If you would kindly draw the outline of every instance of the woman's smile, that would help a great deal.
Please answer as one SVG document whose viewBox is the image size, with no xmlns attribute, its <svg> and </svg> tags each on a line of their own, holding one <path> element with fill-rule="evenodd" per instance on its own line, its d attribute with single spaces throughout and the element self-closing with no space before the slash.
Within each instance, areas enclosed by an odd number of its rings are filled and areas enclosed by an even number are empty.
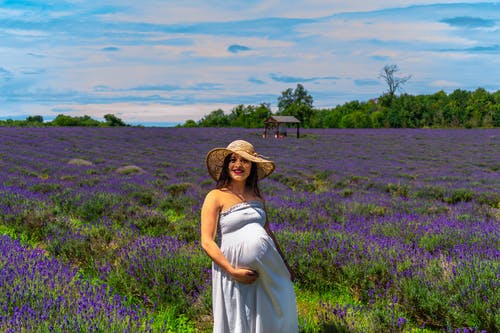
<svg viewBox="0 0 500 333">
<path fill-rule="evenodd" d="M 244 178 L 249 176 L 249 172 L 245 172 L 247 171 L 244 169 L 232 169 L 231 172 L 231 176 L 232 174 L 233 178 Z"/>
<path fill-rule="evenodd" d="M 247 160 L 236 154 L 233 154 L 230 159 L 229 166 L 230 174 L 232 178 L 246 178 L 250 175 L 251 163 L 251 162 Z"/>
</svg>

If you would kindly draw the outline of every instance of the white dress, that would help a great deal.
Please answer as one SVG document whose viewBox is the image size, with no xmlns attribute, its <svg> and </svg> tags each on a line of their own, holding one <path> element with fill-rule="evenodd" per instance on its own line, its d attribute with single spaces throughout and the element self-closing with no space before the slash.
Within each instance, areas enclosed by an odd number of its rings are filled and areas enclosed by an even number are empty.
<svg viewBox="0 0 500 333">
<path fill-rule="evenodd" d="M 227 273 L 213 262 L 212 270 L 214 333 L 298 333 L 298 324 L 295 295 L 289 272 L 272 240 L 263 227 L 266 221 L 265 212 L 262 205 L 259 201 L 251 201 L 237 204 L 226 211 L 221 213 L 219 217 L 219 238 L 221 251 L 234 267 L 246 267 L 257 271 L 259 275 L 258 279 L 250 285 L 239 283 L 229 277 Z"/>
</svg>

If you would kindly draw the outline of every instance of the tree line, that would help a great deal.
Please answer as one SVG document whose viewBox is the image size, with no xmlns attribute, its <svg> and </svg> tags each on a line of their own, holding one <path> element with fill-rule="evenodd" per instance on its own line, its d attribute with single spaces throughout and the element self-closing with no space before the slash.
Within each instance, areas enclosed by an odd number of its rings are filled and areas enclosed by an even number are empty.
<svg viewBox="0 0 500 333">
<path fill-rule="evenodd" d="M 253 105 L 238 105 L 227 113 L 220 109 L 211 112 L 198 121 L 189 120 L 180 126 L 189 127 L 242 127 L 255 128 L 262 127 L 265 120 L 272 115 L 292 115 L 301 121 L 301 126 L 307 128 L 457 128 L 500 127 L 500 90 L 493 93 L 488 92 L 483 88 L 479 88 L 473 91 L 458 89 L 448 94 L 442 90 L 430 95 L 412 95 L 405 93 L 396 96 L 394 82 L 390 80 L 389 91 L 379 97 L 365 102 L 355 101 L 350 101 L 332 108 L 317 109 L 313 107 L 313 98 L 300 83 L 295 89 L 284 90 L 278 100 L 278 109 L 276 113 L 272 113 L 269 104 Z M 396 79 L 396 83 L 404 83 L 404 81 Z"/>
<path fill-rule="evenodd" d="M 439 91 L 431 95 L 412 95 L 405 93 L 399 95 L 395 94 L 402 91 L 402 86 L 411 79 L 411 75 L 400 77 L 396 75 L 399 70 L 398 65 L 384 65 L 378 77 L 387 84 L 387 91 L 379 97 L 365 102 L 351 101 L 332 108 L 317 109 L 313 107 L 313 98 L 301 83 L 295 89 L 289 88 L 282 92 L 278 99 L 278 111 L 273 113 L 268 102 L 257 105 L 238 105 L 228 113 L 221 109 L 214 110 L 198 121 L 189 120 L 178 127 L 234 127 L 257 128 L 262 127 L 266 119 L 273 115 L 285 115 L 294 116 L 301 121 L 301 126 L 307 128 L 437 128 L 459 128 L 500 127 L 500 90 L 491 94 L 483 88 L 477 88 L 474 92 L 458 89 L 449 94 Z M 106 127 L 129 126 L 113 114 L 106 114 L 102 123 L 88 116 L 74 117 L 59 114 L 52 122 L 44 122 L 42 116 L 31 116 L 23 120 L 0 120 L 0 126 L 77 126 Z"/>
<path fill-rule="evenodd" d="M 301 126 L 307 128 L 459 128 L 500 127 L 500 90 L 495 92 L 491 93 L 482 88 L 471 91 L 457 89 L 450 94 L 440 91 L 430 95 L 415 95 L 406 94 L 396 95 L 394 91 L 386 93 L 378 98 L 363 102 L 355 100 L 330 108 L 317 109 L 313 107 L 313 98 L 302 85 L 298 84 L 294 90 L 290 88 L 284 91 L 278 99 L 278 112 L 272 113 L 270 104 L 264 103 L 257 105 L 239 105 L 235 107 L 228 113 L 221 109 L 215 110 L 206 115 L 199 121 L 189 120 L 178 127 L 232 127 L 259 128 L 263 126 L 265 120 L 274 115 L 292 115 L 301 121 Z M 114 115 L 108 114 L 104 116 L 104 121 L 99 121 L 86 115 L 74 117 L 60 114 L 53 121 L 45 122 L 42 116 L 29 116 L 24 120 L 0 120 L 0 126 L 42 127 L 57 126 L 111 127 L 119 127 L 130 126 Z"/>
<path fill-rule="evenodd" d="M 70 126 L 79 127 L 123 127 L 130 126 L 119 118 L 112 114 L 108 114 L 104 115 L 104 121 L 99 121 L 87 115 L 74 117 L 60 114 L 53 120 L 48 122 L 44 122 L 43 116 L 37 115 L 33 116 L 29 116 L 24 120 L 14 120 L 10 119 L 4 120 L 0 120 L 0 126 L 30 127 L 62 127 Z"/>
</svg>

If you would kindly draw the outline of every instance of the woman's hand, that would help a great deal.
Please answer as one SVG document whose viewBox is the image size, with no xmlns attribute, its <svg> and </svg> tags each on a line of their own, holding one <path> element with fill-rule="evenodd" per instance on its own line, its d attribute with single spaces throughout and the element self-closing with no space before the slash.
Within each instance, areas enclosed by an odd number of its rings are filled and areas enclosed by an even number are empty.
<svg viewBox="0 0 500 333">
<path fill-rule="evenodd" d="M 245 268 L 235 268 L 229 273 L 232 278 L 238 282 L 245 284 L 251 284 L 255 282 L 258 279 L 259 275 L 257 271 L 251 269 Z"/>
</svg>

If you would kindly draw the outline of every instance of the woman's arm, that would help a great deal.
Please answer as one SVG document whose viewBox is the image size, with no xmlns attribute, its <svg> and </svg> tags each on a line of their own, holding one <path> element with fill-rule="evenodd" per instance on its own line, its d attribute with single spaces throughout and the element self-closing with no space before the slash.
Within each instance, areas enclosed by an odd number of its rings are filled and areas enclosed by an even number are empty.
<svg viewBox="0 0 500 333">
<path fill-rule="evenodd" d="M 221 208 L 220 199 L 215 190 L 208 193 L 203 204 L 201 212 L 201 245 L 203 249 L 207 254 L 215 263 L 229 274 L 235 280 L 242 283 L 252 283 L 259 277 L 256 271 L 244 268 L 234 268 L 224 255 L 215 241 L 216 234 L 219 215 Z"/>
</svg>

